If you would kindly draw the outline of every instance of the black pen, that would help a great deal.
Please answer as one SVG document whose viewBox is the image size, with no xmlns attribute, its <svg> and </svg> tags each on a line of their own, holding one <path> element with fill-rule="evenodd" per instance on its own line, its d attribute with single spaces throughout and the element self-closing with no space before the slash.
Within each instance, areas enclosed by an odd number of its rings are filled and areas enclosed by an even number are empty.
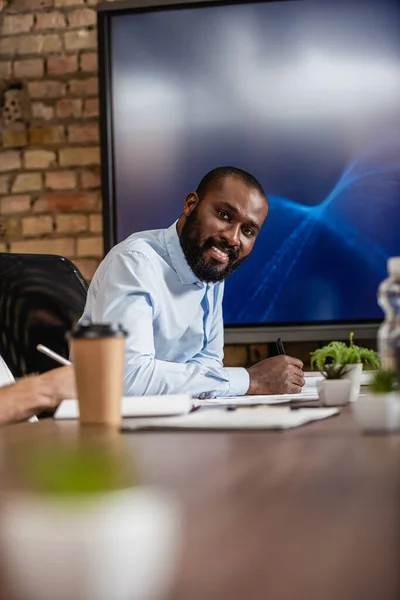
<svg viewBox="0 0 400 600">
<path fill-rule="evenodd" d="M 279 355 L 284 355 L 286 354 L 284 346 L 281 338 L 279 337 L 276 342 L 276 344 L 277 350 Z"/>
<path fill-rule="evenodd" d="M 325 408 L 319 404 L 317 405 L 309 405 L 301 404 L 297 405 L 295 404 L 291 404 L 290 406 L 290 410 L 295 410 L 312 409 L 316 409 Z"/>
<path fill-rule="evenodd" d="M 193 405 L 189 412 L 190 413 L 192 413 L 197 411 L 201 409 L 205 410 L 214 409 L 220 409 L 231 411 L 236 410 L 237 406 L 232 404 L 226 403 L 211 403 L 207 404 Z M 251 405 L 242 405 L 247 407 L 249 406 L 251 407 L 256 406 L 253 404 Z M 239 407 L 242 406 L 241 404 Z M 259 406 L 259 404 L 256 405 Z"/>
</svg>

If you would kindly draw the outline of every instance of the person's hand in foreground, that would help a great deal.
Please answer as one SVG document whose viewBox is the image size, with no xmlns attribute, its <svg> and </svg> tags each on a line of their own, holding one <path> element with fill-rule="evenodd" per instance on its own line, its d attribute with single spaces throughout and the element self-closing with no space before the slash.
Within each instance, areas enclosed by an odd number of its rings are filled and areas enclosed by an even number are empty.
<svg viewBox="0 0 400 600">
<path fill-rule="evenodd" d="M 43 411 L 56 409 L 63 399 L 76 398 L 75 378 L 72 366 L 66 366 L 52 370 L 40 375 L 29 376 L 20 380 L 13 384 L 0 388 L 0 425 L 24 421 L 35 415 L 39 414 Z"/>
<path fill-rule="evenodd" d="M 247 369 L 250 376 L 250 385 L 247 393 L 251 395 L 278 394 L 293 394 L 300 393 L 305 382 L 304 375 L 302 370 L 303 364 L 301 360 L 285 355 L 281 355 L 265 359 Z"/>
</svg>

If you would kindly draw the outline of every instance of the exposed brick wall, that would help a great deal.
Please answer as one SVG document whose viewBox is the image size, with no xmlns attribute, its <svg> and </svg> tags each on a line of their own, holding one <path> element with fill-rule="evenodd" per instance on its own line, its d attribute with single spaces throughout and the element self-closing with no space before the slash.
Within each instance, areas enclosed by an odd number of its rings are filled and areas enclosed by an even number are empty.
<svg viewBox="0 0 400 600">
<path fill-rule="evenodd" d="M 97 42 L 95 0 L 0 0 L 0 92 L 2 103 L 1 115 L 0 178 L 0 222 L 3 226 L 0 251 L 57 253 L 72 259 L 86 278 L 90 279 L 102 256 L 102 220 L 101 216 Z"/>
</svg>

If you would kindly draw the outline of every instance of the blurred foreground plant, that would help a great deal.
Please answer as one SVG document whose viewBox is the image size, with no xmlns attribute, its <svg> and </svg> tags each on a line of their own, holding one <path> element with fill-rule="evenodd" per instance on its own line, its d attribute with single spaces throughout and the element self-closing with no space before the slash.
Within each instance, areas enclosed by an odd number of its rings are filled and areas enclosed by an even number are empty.
<svg viewBox="0 0 400 600">
<path fill-rule="evenodd" d="M 19 460 L 23 475 L 32 490 L 39 493 L 63 495 L 80 495 L 97 494 L 124 489 L 138 484 L 138 477 L 131 465 L 128 466 L 123 456 L 97 447 L 74 448 L 65 446 L 54 449 L 44 448 L 36 449 L 26 456 Z"/>
</svg>

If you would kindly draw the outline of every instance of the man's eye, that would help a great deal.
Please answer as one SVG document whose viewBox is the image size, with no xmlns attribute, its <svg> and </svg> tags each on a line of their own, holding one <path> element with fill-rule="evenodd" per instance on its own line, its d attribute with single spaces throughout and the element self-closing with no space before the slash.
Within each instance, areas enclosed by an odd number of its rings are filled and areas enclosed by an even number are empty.
<svg viewBox="0 0 400 600">
<path fill-rule="evenodd" d="M 242 230 L 242 231 L 245 236 L 250 236 L 254 234 L 253 230 L 247 227 L 243 227 Z"/>
<path fill-rule="evenodd" d="M 218 214 L 222 219 L 226 220 L 230 219 L 229 218 L 228 212 L 227 214 L 226 212 L 222 210 L 218 210 Z"/>
</svg>

